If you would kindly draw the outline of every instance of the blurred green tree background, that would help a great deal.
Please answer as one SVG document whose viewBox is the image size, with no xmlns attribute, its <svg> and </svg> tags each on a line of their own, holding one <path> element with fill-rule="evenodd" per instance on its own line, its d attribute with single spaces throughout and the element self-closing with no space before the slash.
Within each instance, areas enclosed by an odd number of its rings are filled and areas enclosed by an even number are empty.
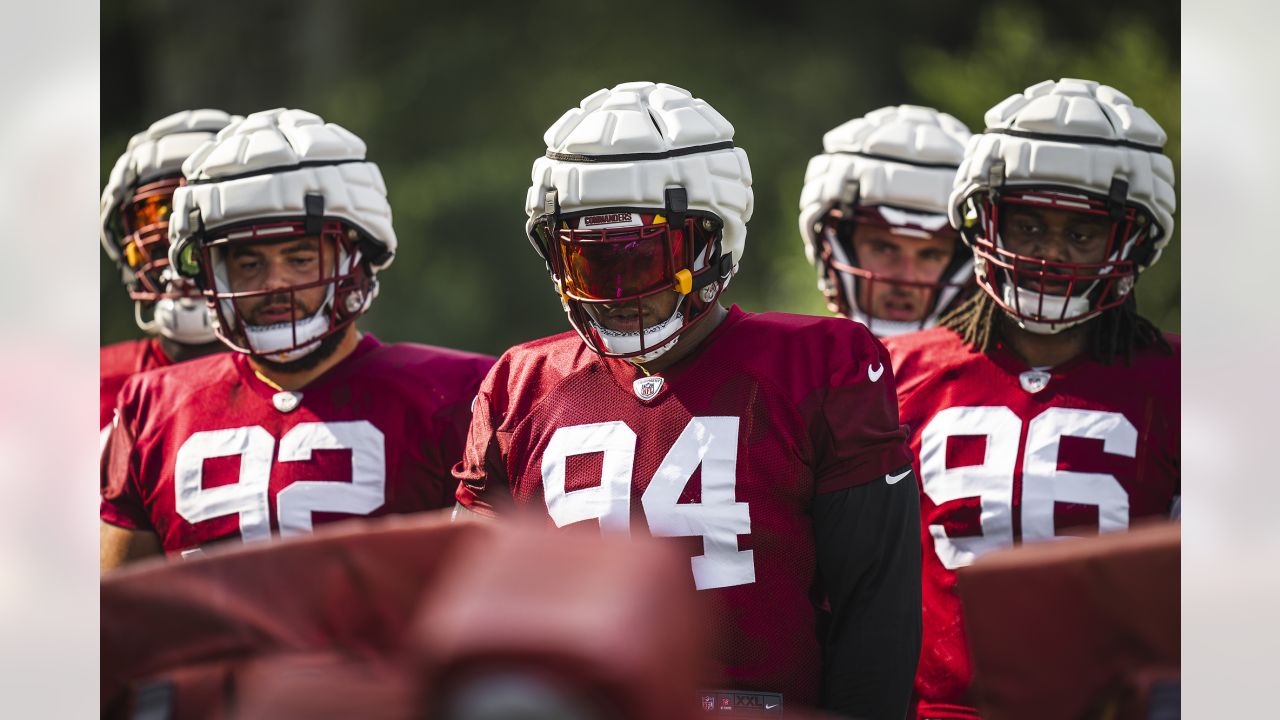
<svg viewBox="0 0 1280 720">
<path fill-rule="evenodd" d="M 382 275 L 382 293 L 361 326 L 390 341 L 409 340 L 497 353 L 515 343 L 569 329 L 543 268 L 524 236 L 523 202 L 532 162 L 544 149 L 542 134 L 563 112 L 595 89 L 637 79 L 676 84 L 707 100 L 736 126 L 735 142 L 748 151 L 753 171 L 756 206 L 741 272 L 726 297 L 747 309 L 826 313 L 803 253 L 795 218 L 804 170 L 826 130 L 882 105 L 916 102 L 950 112 L 980 132 L 984 111 L 1013 92 L 1045 79 L 1080 76 L 1116 86 L 1153 114 L 1169 134 L 1166 152 L 1180 165 L 1179 10 L 1159 0 L 1129 2 L 1010 1 L 833 3 L 814 0 L 704 0 L 700 2 L 476 2 L 459 5 L 336 0 L 181 3 L 158 0 L 110 0 L 102 5 L 102 182 L 131 135 L 170 112 L 208 106 L 242 114 L 274 107 L 306 108 L 361 135 L 386 178 L 400 243 L 395 264 Z M 1141 310 L 1166 330 L 1180 330 L 1179 240 L 1176 236 L 1161 262 L 1137 285 Z M 129 302 L 110 263 L 102 256 L 100 289 L 103 344 L 138 336 Z"/>
</svg>

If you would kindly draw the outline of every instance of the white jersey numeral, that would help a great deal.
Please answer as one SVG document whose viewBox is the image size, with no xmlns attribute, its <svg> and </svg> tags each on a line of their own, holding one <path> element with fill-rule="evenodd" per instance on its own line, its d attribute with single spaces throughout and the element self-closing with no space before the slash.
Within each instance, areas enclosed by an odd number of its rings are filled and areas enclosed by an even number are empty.
<svg viewBox="0 0 1280 720">
<path fill-rule="evenodd" d="M 1110 474 L 1058 470 L 1059 443 L 1062 436 L 1103 440 L 1103 452 L 1130 458 L 1136 457 L 1137 430 L 1121 413 L 1060 408 L 1049 408 L 1028 423 L 1023 465 L 1022 512 L 1022 537 L 1028 540 L 1046 540 L 1054 537 L 1054 504 L 1058 502 L 1093 505 L 1098 508 L 1099 532 L 1126 530 L 1129 524 L 1129 497 L 1122 485 Z"/>
<path fill-rule="evenodd" d="M 383 433 L 366 420 L 323 423 L 301 423 L 292 428 L 280 439 L 278 462 L 309 461 L 314 450 L 351 450 L 351 482 L 319 481 L 295 481 L 276 494 L 278 522 L 281 534 L 286 536 L 312 532 L 312 512 L 333 512 L 365 516 L 381 507 L 385 500 L 386 469 L 385 454 L 385 439 Z"/>
<path fill-rule="evenodd" d="M 941 525 L 930 525 L 929 530 L 935 541 L 935 549 L 944 566 L 951 569 L 968 566 L 978 554 L 1012 544 L 1011 512 L 1013 491 L 1012 484 L 1022 423 L 1016 414 L 1006 407 L 952 407 L 939 412 L 922 432 L 920 460 L 923 491 L 938 505 L 963 498 L 976 496 L 980 498 L 982 536 L 949 538 Z M 986 437 L 986 460 L 980 465 L 946 468 L 947 439 L 956 435 Z"/>
<path fill-rule="evenodd" d="M 176 509 L 179 515 L 192 524 L 232 514 L 238 515 L 241 538 L 247 542 L 270 538 L 270 476 L 276 439 L 261 426 L 245 427 L 193 433 L 179 448 L 175 464 Z M 351 450 L 352 481 L 297 481 L 278 492 L 276 499 L 278 525 L 283 536 L 311 532 L 313 512 L 320 511 L 364 515 L 380 508 L 385 500 L 385 442 L 383 433 L 366 420 L 328 423 L 314 422 L 296 424 L 281 438 L 277 462 L 308 461 L 315 450 Z M 206 459 L 240 456 L 239 482 L 211 488 L 203 488 L 203 464 Z"/>
<path fill-rule="evenodd" d="M 753 550 L 738 551 L 738 535 L 750 534 L 749 504 L 736 501 L 736 475 L 739 417 L 694 417 L 686 426 L 652 477 L 641 499 L 651 534 L 664 537 L 699 536 L 703 538 L 703 554 L 692 558 L 691 563 L 697 589 L 725 587 L 753 583 L 755 579 Z M 679 499 L 694 471 L 701 464 L 701 502 L 681 504 Z"/>
<path fill-rule="evenodd" d="M 651 478 L 640 500 L 652 535 L 665 537 L 700 536 L 703 540 L 703 554 L 690 559 L 696 588 L 700 590 L 754 583 L 755 575 L 753 552 L 738 550 L 738 536 L 751 533 L 748 503 L 736 502 L 736 473 L 739 421 L 738 417 L 695 417 L 690 420 Z M 558 428 L 544 450 L 542 465 L 544 497 L 550 516 L 558 527 L 597 518 L 603 531 L 629 533 L 631 488 L 637 435 L 622 421 Z M 601 484 L 565 492 L 565 470 L 569 456 L 603 452 Z M 700 464 L 702 490 L 700 503 L 679 503 L 682 492 Z"/>
<path fill-rule="evenodd" d="M 969 497 L 980 498 L 980 535 L 949 537 L 943 525 L 929 525 L 937 556 L 945 567 L 952 570 L 969 565 L 979 554 L 1012 544 L 1013 484 L 1023 423 L 1009 408 L 996 406 L 951 407 L 938 413 L 922 431 L 920 460 L 923 492 L 937 505 Z M 1045 540 L 1055 538 L 1054 507 L 1057 502 L 1096 505 L 1100 532 L 1123 530 L 1129 526 L 1129 497 L 1114 475 L 1058 470 L 1060 440 L 1064 436 L 1103 440 L 1105 453 L 1132 458 L 1136 456 L 1137 429 L 1120 413 L 1049 407 L 1026 424 L 1026 446 L 1022 462 L 1021 524 L 1024 540 Z M 946 468 L 947 439 L 957 436 L 980 436 L 986 440 L 985 460 L 979 465 Z"/>
<path fill-rule="evenodd" d="M 559 428 L 553 435 L 544 451 L 541 467 L 545 500 L 549 514 L 558 527 L 598 517 L 602 529 L 629 534 L 630 491 L 636 435 L 624 422 L 615 421 Z M 566 465 L 569 457 L 598 452 L 603 452 L 601 481 L 598 486 L 566 492 Z"/>
<path fill-rule="evenodd" d="M 240 535 L 246 542 L 267 539 L 270 535 L 268 490 L 275 439 L 260 425 L 195 433 L 184 442 L 177 452 L 174 475 L 177 513 L 190 523 L 195 524 L 227 515 L 239 514 Z M 203 488 L 203 465 L 205 460 L 239 455 L 241 460 L 238 483 L 209 488 Z"/>
</svg>

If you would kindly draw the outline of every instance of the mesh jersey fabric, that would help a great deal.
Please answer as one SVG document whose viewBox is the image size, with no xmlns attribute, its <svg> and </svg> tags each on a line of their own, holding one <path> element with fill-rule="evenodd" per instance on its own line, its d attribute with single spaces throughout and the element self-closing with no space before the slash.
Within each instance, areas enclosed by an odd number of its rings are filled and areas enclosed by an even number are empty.
<svg viewBox="0 0 1280 720">
<path fill-rule="evenodd" d="M 234 538 L 262 539 L 278 532 L 293 534 L 316 524 L 361 515 L 374 516 L 436 509 L 452 505 L 454 484 L 448 471 L 460 456 L 470 415 L 470 403 L 493 357 L 414 344 L 384 345 L 371 335 L 364 335 L 353 353 L 300 391 L 294 407 L 278 405 L 277 391 L 257 377 L 243 354 L 223 353 L 136 376 L 121 389 L 120 422 L 112 428 L 102 460 L 102 521 L 126 528 L 154 530 L 167 553 Z"/>
<path fill-rule="evenodd" d="M 788 703 L 813 706 L 817 701 L 821 666 L 817 624 L 822 591 L 817 581 L 811 506 L 815 494 L 863 485 L 911 462 L 900 424 L 887 352 L 862 325 L 845 320 L 774 313 L 752 314 L 735 307 L 694 353 L 659 374 L 662 387 L 647 401 L 634 384 L 647 378 L 630 362 L 596 356 L 571 332 L 515 347 L 501 357 L 481 387 L 463 460 L 455 468 L 459 503 L 482 516 L 521 512 L 544 517 L 548 526 L 564 525 L 590 533 L 603 524 L 622 532 L 669 536 L 689 549 L 692 582 L 709 595 L 720 640 L 717 658 L 731 687 L 783 693 Z M 565 507 L 587 515 L 582 522 L 566 522 Z M 602 524 L 593 515 L 609 515 Z"/>
<path fill-rule="evenodd" d="M 133 375 L 173 364 L 164 352 L 158 338 L 153 337 L 142 339 L 124 341 L 105 346 L 100 349 L 100 429 L 105 429 L 110 423 L 114 413 L 118 393 L 128 379 Z"/>
<path fill-rule="evenodd" d="M 923 646 L 915 686 L 918 718 L 978 718 L 970 692 L 972 673 L 955 574 L 983 553 L 1023 542 L 1125 529 L 1131 521 L 1150 516 L 1168 517 L 1180 489 L 1180 339 L 1165 334 L 1175 351 L 1171 356 L 1154 349 L 1135 352 L 1132 364 L 1103 365 L 1083 355 L 1039 374 L 1003 345 L 987 355 L 970 350 L 952 330 L 938 328 L 886 340 L 896 372 L 902 421 L 910 426 L 916 473 L 921 483 L 921 534 L 923 546 Z"/>
</svg>

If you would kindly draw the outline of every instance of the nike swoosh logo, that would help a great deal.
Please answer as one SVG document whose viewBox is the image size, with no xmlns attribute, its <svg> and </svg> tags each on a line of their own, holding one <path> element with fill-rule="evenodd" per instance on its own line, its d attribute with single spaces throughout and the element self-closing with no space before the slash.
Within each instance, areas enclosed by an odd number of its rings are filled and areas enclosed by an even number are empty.
<svg viewBox="0 0 1280 720">
<path fill-rule="evenodd" d="M 778 706 L 778 704 L 769 704 L 765 703 L 765 709 L 768 710 L 768 709 L 772 709 Z"/>
<path fill-rule="evenodd" d="M 885 482 L 890 485 L 895 484 L 912 472 L 909 468 L 908 470 L 896 475 L 888 474 L 885 475 Z"/>
<path fill-rule="evenodd" d="M 868 377 L 873 383 L 878 381 L 884 372 L 884 367 L 881 363 L 878 368 L 874 369 L 868 364 L 867 373 Z"/>
</svg>

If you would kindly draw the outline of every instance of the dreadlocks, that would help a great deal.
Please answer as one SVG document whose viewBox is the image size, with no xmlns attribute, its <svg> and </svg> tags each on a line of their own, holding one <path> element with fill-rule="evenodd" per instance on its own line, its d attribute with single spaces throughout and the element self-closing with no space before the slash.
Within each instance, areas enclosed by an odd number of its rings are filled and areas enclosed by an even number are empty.
<svg viewBox="0 0 1280 720">
<path fill-rule="evenodd" d="M 996 314 L 998 307 L 992 298 L 985 292 L 979 290 L 972 293 L 970 298 L 939 319 L 939 325 L 957 333 L 965 344 L 977 352 L 987 353 L 996 347 Z"/>
<path fill-rule="evenodd" d="M 1122 305 L 1109 309 L 1088 323 L 1090 353 L 1094 359 L 1103 364 L 1110 365 L 1120 356 L 1127 365 L 1131 364 L 1134 351 L 1153 347 L 1168 355 L 1174 354 L 1172 348 L 1157 327 L 1150 321 L 1138 314 L 1135 296 L 1131 294 Z M 976 351 L 986 353 L 994 349 L 1000 341 L 1001 309 L 987 292 L 977 291 L 967 300 L 939 320 L 939 325 L 957 333 L 964 343 Z"/>
</svg>

